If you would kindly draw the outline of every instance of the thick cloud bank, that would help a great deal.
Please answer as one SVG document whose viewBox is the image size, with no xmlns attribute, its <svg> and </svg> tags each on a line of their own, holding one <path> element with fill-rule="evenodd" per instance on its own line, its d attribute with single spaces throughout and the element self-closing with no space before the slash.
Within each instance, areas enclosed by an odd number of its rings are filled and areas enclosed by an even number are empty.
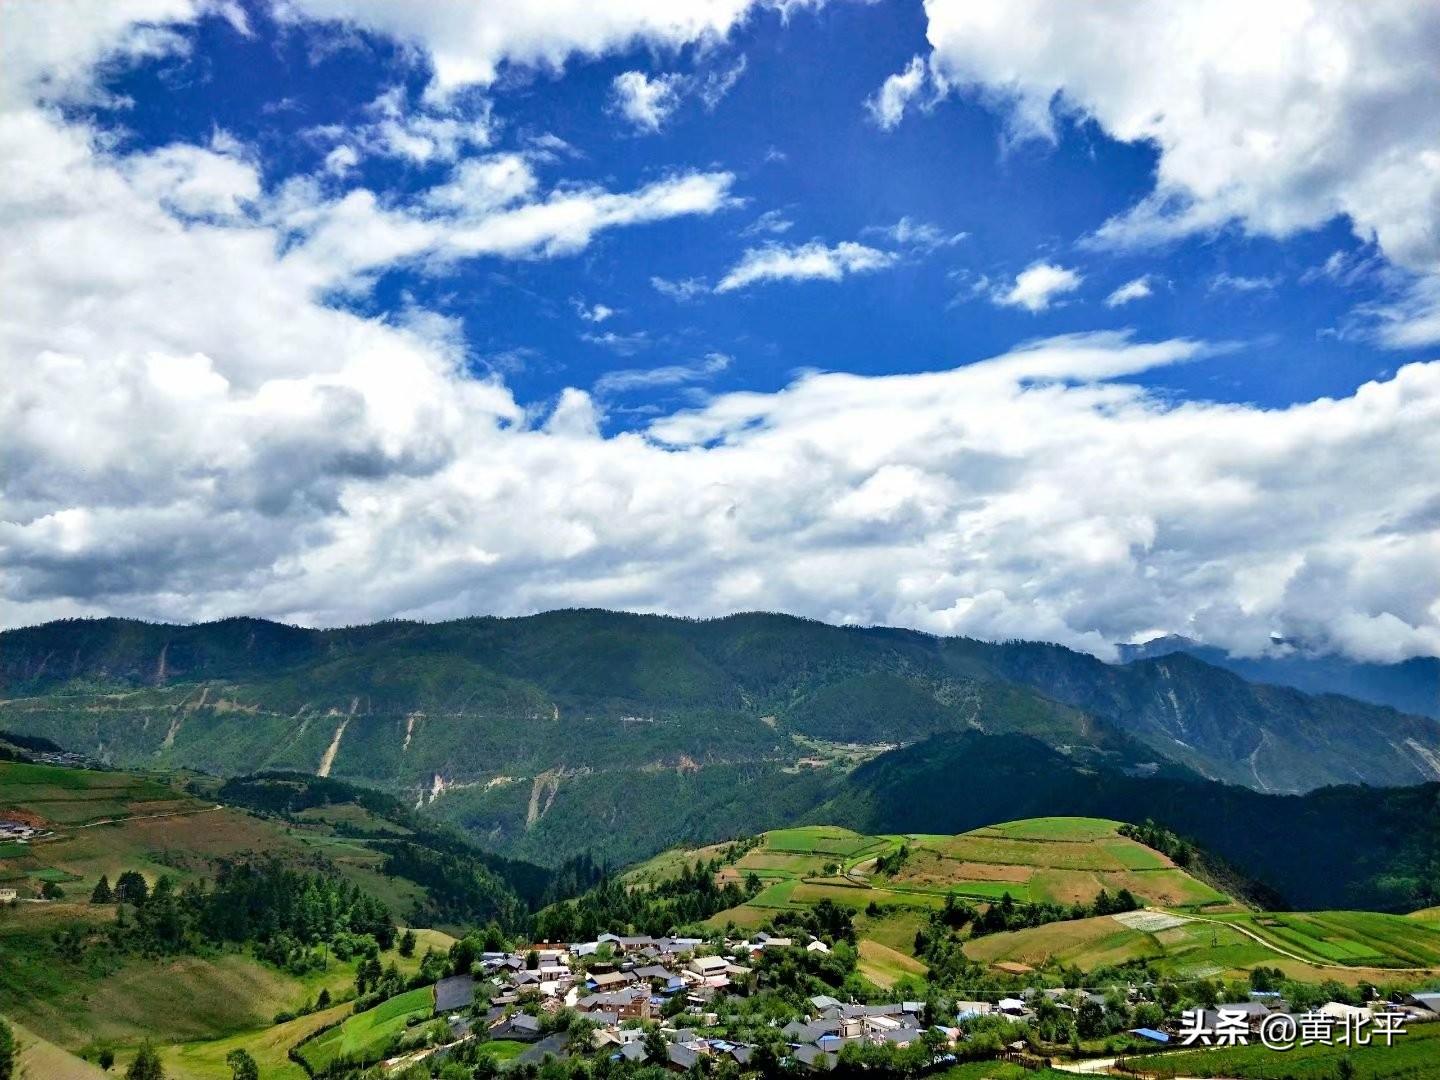
<svg viewBox="0 0 1440 1080">
<path fill-rule="evenodd" d="M 242 612 L 312 623 L 597 605 L 704 615 L 765 607 L 841 621 L 901 623 L 939 632 L 1054 639 L 1105 654 L 1110 642 L 1166 629 L 1253 651 L 1275 631 L 1374 659 L 1440 651 L 1440 363 L 1411 365 L 1343 400 L 1319 400 L 1283 410 L 1168 400 L 1136 385 L 1140 372 L 1199 359 L 1211 345 L 1183 340 L 1145 342 L 1111 332 L 1046 340 L 955 370 L 893 376 L 805 375 L 777 393 L 728 393 L 634 433 L 605 436 L 596 400 L 577 388 L 536 417 L 500 381 L 470 375 L 453 325 L 421 310 L 385 322 L 327 305 L 325 296 L 398 259 L 546 258 L 582 249 L 596 232 L 723 209 L 732 180 L 727 173 L 679 174 L 631 192 L 542 187 L 523 155 L 470 157 L 448 183 L 404 206 L 381 206 L 361 188 L 340 193 L 321 179 L 264 193 L 244 149 L 225 141 L 118 158 L 92 133 L 37 100 L 38 93 L 77 93 L 102 45 L 74 39 L 39 67 L 10 67 L 0 117 L 0 225 L 7 245 L 0 272 L 0 618 L 12 625 L 70 613 L 114 613 L 189 620 Z M 175 48 L 158 33 L 111 37 L 129 50 Z"/>
</svg>

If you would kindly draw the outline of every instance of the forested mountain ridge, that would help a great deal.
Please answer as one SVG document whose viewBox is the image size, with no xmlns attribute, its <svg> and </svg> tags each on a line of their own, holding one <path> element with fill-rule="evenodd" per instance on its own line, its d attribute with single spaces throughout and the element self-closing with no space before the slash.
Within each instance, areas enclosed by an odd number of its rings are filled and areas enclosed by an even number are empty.
<svg viewBox="0 0 1440 1080">
<path fill-rule="evenodd" d="M 1081 767 L 1035 740 L 1020 736 L 986 736 L 969 732 L 942 734 L 881 756 L 857 768 L 824 804 L 811 811 L 810 819 L 873 833 L 956 832 L 999 821 L 1064 814 L 1114 818 L 1137 823 L 1150 819 L 1214 852 L 1247 875 L 1272 887 L 1294 908 L 1361 908 L 1402 912 L 1440 903 L 1440 783 L 1385 789 L 1336 785 L 1300 795 L 1274 795 L 1199 779 L 1143 777 Z"/>
<path fill-rule="evenodd" d="M 426 797 L 463 784 L 527 787 L 525 805 L 552 806 L 560 778 L 606 770 L 770 763 L 788 765 L 815 753 L 809 742 L 863 744 L 877 750 L 947 730 L 1029 733 L 1071 754 L 1126 765 L 1178 763 L 1204 776 L 1268 790 L 1297 791 L 1338 782 L 1398 785 L 1440 778 L 1440 724 L 1360 702 L 1250 683 L 1187 655 L 1169 655 L 1116 666 L 1058 646 L 1019 642 L 995 644 L 881 628 L 843 628 L 781 615 L 748 614 L 703 621 L 579 609 L 514 619 L 476 618 L 436 624 L 393 622 L 330 630 L 306 630 L 249 618 L 178 627 L 116 619 L 64 621 L 0 633 L 0 724 L 119 764 L 180 764 L 229 775 L 276 767 L 332 774 Z"/>
<path fill-rule="evenodd" d="M 1174 634 L 1140 644 L 1119 646 L 1121 659 L 1129 661 L 1186 653 L 1211 665 L 1229 670 L 1248 681 L 1291 687 L 1312 694 L 1339 694 L 1375 704 L 1387 705 L 1403 712 L 1440 719 L 1440 657 L 1415 657 L 1395 663 L 1362 662 L 1331 654 L 1312 654 L 1293 645 L 1285 646 L 1286 651 L 1254 657 L 1233 657 L 1224 650 Z"/>
</svg>

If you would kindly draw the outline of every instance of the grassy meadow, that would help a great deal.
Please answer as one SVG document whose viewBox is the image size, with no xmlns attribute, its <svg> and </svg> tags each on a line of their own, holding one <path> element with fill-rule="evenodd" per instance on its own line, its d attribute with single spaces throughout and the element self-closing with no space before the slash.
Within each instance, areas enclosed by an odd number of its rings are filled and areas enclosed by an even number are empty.
<svg viewBox="0 0 1440 1080">
<path fill-rule="evenodd" d="M 422 987 L 394 997 L 371 1009 L 351 1016 L 335 1027 L 304 1043 L 299 1049 L 299 1054 L 314 1071 L 320 1071 L 341 1058 L 367 1062 L 379 1060 L 393 1039 L 415 1022 L 422 1022 L 432 1016 L 434 1005 L 433 988 Z"/>
</svg>

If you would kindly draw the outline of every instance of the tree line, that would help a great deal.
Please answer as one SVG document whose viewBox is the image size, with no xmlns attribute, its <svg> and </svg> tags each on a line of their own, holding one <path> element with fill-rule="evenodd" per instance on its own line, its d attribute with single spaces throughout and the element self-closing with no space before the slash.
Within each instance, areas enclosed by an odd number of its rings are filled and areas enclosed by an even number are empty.
<svg viewBox="0 0 1440 1080">
<path fill-rule="evenodd" d="M 717 913 L 745 902 L 760 889 L 759 879 L 752 875 L 742 884 L 733 880 L 718 885 L 714 878 L 720 868 L 719 859 L 684 866 L 676 877 L 646 886 L 633 886 L 609 877 L 574 900 L 557 903 L 537 914 L 534 921 L 534 936 L 541 941 L 593 941 L 599 934 L 627 928 L 637 933 L 659 936 L 699 923 Z"/>
<path fill-rule="evenodd" d="M 388 950 L 395 942 L 395 923 L 387 906 L 357 886 L 334 875 L 296 870 L 275 860 L 252 862 L 220 862 L 213 883 L 191 882 L 179 887 L 171 876 L 161 875 L 151 884 L 136 870 L 121 873 L 112 887 L 104 876 L 92 892 L 92 903 L 121 903 L 121 912 L 109 930 L 114 946 L 151 955 L 198 951 L 214 942 L 251 943 L 257 955 L 278 965 L 306 968 L 316 947 L 325 946 L 348 956 L 368 945 Z"/>
</svg>

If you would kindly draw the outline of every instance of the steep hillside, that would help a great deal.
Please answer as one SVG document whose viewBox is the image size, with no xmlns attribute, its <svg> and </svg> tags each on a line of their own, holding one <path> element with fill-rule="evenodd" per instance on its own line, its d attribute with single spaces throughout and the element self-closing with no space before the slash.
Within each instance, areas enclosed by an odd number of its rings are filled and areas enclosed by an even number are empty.
<svg viewBox="0 0 1440 1080">
<path fill-rule="evenodd" d="M 1440 726 L 1428 718 L 1404 714 L 1336 695 L 1310 696 L 1291 688 L 1252 683 L 1182 652 L 1116 666 L 1055 646 L 1024 643 L 990 645 L 947 640 L 947 648 L 979 652 L 988 671 L 1091 714 L 1108 718 L 1162 756 L 1188 765 L 1203 776 L 1264 791 L 1299 792 L 1339 782 L 1391 786 L 1440 779 L 1440 757 L 1436 751 Z"/>
<path fill-rule="evenodd" d="M 1365 908 L 1406 912 L 1440 900 L 1440 783 L 1386 790 L 1361 787 L 1331 787 L 1300 796 L 1265 795 L 1240 787 L 1199 780 L 1157 779 L 1082 768 L 1034 740 L 1015 736 L 985 736 L 946 733 L 882 756 L 856 769 L 828 803 L 813 812 L 812 819 L 837 822 L 870 834 L 974 829 L 990 821 L 1057 814 L 1079 814 L 1136 822 L 1152 819 L 1221 857 L 1244 874 L 1276 889 L 1291 906 L 1307 908 Z"/>
<path fill-rule="evenodd" d="M 478 851 L 457 833 L 411 812 L 383 794 L 307 777 L 265 776 L 219 783 L 194 781 L 187 792 L 161 777 L 0 761 L 0 818 L 30 823 L 41 831 L 24 842 L 0 843 L 0 883 L 33 899 L 47 882 L 59 885 L 69 899 L 87 899 L 103 874 L 113 884 L 124 870 L 138 871 L 151 881 L 166 874 L 180 883 L 211 878 L 221 863 L 276 858 L 299 867 L 322 868 L 348 879 L 384 901 L 397 916 L 420 924 L 495 921 L 510 927 L 520 924 L 531 906 L 546 901 L 555 890 L 567 892 L 586 886 L 594 875 L 575 868 L 559 873 Z"/>
<path fill-rule="evenodd" d="M 476 618 L 441 624 L 388 623 L 320 632 L 243 619 L 180 628 L 111 620 L 59 622 L 0 634 L 0 728 L 44 737 L 115 764 L 185 766 L 223 774 L 288 769 L 363 781 L 427 802 L 469 788 L 464 805 L 444 812 L 511 847 L 549 814 L 587 806 L 583 777 L 615 773 L 608 786 L 639 785 L 655 770 L 768 765 L 782 770 L 844 764 L 944 731 L 1031 734 L 1077 761 L 1127 768 L 1192 772 L 1261 790 L 1299 791 L 1334 783 L 1400 785 L 1440 778 L 1440 724 L 1349 700 L 1256 685 L 1184 655 L 1113 666 L 1057 646 L 938 638 L 901 630 L 841 628 L 783 616 L 753 614 L 698 621 L 597 611 L 564 611 L 517 619 Z"/>
<path fill-rule="evenodd" d="M 919 833 L 868 835 L 833 826 L 803 826 L 770 831 L 732 849 L 735 857 L 722 859 L 721 879 L 759 878 L 763 888 L 741 907 L 716 914 L 710 922 L 752 924 L 779 911 L 810 907 L 824 900 L 858 911 L 873 907 L 939 909 L 950 895 L 979 903 L 996 902 L 1008 894 L 1016 903 L 1089 904 L 1100 894 L 1127 891 L 1141 904 L 1201 910 L 1241 910 L 1233 900 L 1180 867 L 1167 856 L 1121 834 L 1122 822 L 1091 818 L 1054 817 L 1005 822 L 956 835 Z M 668 852 L 632 870 L 625 880 L 636 884 L 664 880 L 695 860 L 717 857 L 712 849 Z"/>
<path fill-rule="evenodd" d="M 1366 663 L 1335 655 L 1313 654 L 1294 647 L 1278 654 L 1255 657 L 1234 657 L 1221 649 L 1173 634 L 1136 645 L 1120 646 L 1123 661 L 1155 658 L 1184 652 L 1211 665 L 1226 669 L 1249 681 L 1291 687 L 1312 694 L 1337 694 L 1389 707 L 1405 713 L 1440 719 L 1440 657 L 1417 657 L 1396 663 Z"/>
</svg>

